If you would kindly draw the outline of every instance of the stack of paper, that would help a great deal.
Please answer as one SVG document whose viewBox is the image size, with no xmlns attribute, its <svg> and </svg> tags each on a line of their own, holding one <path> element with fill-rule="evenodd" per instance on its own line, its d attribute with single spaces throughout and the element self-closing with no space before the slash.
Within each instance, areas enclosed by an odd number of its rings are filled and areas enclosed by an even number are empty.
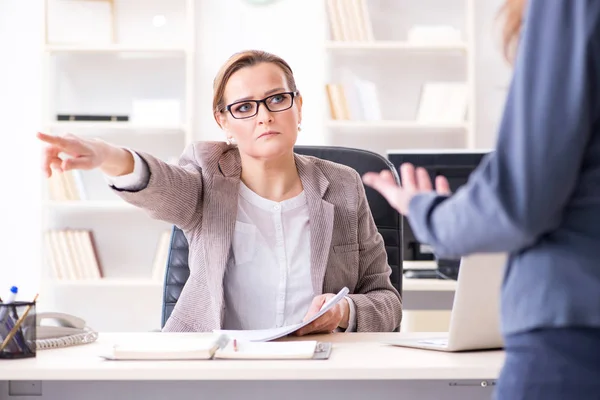
<svg viewBox="0 0 600 400">
<path fill-rule="evenodd" d="M 203 337 L 192 335 L 185 337 L 159 333 L 158 335 L 153 336 L 151 340 L 145 340 L 127 343 L 115 344 L 112 349 L 112 354 L 107 355 L 105 358 L 115 360 L 205 360 L 211 359 L 219 348 L 224 348 L 229 341 L 229 338 L 223 335 L 207 337 Z"/>
</svg>

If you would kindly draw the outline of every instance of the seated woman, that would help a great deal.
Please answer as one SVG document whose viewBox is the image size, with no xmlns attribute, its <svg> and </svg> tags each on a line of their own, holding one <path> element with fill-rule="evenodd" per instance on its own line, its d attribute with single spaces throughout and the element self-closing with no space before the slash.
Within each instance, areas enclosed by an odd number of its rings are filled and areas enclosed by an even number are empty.
<svg viewBox="0 0 600 400">
<path fill-rule="evenodd" d="M 210 331 L 214 329 L 263 329 L 295 324 L 317 313 L 325 302 L 346 285 L 350 293 L 333 308 L 299 331 L 299 335 L 337 331 L 391 331 L 399 326 L 401 318 L 401 297 L 389 281 L 391 272 L 382 238 L 376 228 L 359 174 L 349 167 L 312 157 L 295 154 L 293 150 L 302 119 L 302 100 L 289 65 L 279 57 L 262 51 L 246 51 L 232 56 L 221 69 L 214 82 L 213 116 L 226 134 L 227 142 L 195 142 L 186 149 L 177 166 L 166 163 L 149 154 L 132 151 L 97 140 L 68 135 L 61 137 L 38 133 L 38 138 L 47 143 L 41 166 L 49 177 L 56 170 L 100 168 L 110 182 L 112 189 L 128 202 L 144 209 L 154 218 L 170 222 L 183 230 L 189 243 L 190 276 L 165 327 L 164 331 Z"/>
</svg>

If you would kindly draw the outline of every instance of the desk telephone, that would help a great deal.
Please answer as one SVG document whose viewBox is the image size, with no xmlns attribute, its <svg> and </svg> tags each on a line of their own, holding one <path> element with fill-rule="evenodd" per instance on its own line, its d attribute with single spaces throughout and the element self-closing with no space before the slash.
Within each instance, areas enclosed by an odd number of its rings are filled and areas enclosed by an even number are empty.
<svg viewBox="0 0 600 400">
<path fill-rule="evenodd" d="M 64 313 L 54 312 L 43 312 L 36 315 L 36 348 L 41 349 L 63 347 L 93 342 L 97 339 L 98 333 L 86 326 L 86 322 L 82 319 L 78 317 Z"/>
</svg>

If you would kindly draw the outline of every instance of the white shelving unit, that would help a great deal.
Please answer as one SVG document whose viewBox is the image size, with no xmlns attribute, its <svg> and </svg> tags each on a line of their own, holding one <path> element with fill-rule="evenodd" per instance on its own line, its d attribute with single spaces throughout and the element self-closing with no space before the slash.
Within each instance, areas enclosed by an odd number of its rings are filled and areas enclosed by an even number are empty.
<svg viewBox="0 0 600 400">
<path fill-rule="evenodd" d="M 325 47 L 330 50 L 365 50 L 369 51 L 390 50 L 419 51 L 435 52 L 444 51 L 468 51 L 469 46 L 467 42 L 454 43 L 448 44 L 435 44 L 431 45 L 425 44 L 417 44 L 404 41 L 368 41 L 364 42 L 358 41 L 326 41 Z"/>
<path fill-rule="evenodd" d="M 329 34 L 323 42 L 327 57 L 325 68 L 328 73 L 327 84 L 341 84 L 347 96 L 344 101 L 350 112 L 349 118 L 334 117 L 327 109 L 325 126 L 329 144 L 366 148 L 384 155 L 388 148 L 475 148 L 475 39 L 474 35 L 475 17 L 475 0 L 348 0 L 323 0 L 326 9 Z M 466 111 L 464 120 L 449 123 L 419 122 L 417 116 L 423 85 L 428 82 L 463 82 L 466 88 Z M 379 103 L 379 117 L 352 117 L 352 99 L 348 93 L 348 72 L 359 80 L 368 82 L 375 89 L 372 94 Z M 442 42 L 410 40 L 409 31 L 416 26 L 438 27 L 443 26 L 455 28 L 460 32 L 460 37 Z M 330 104 L 331 95 L 324 88 L 325 104 Z M 338 23 L 332 19 L 337 12 Z M 362 103 L 371 103 L 370 98 Z"/>
<path fill-rule="evenodd" d="M 51 18 L 47 17 L 44 41 L 44 131 L 55 134 L 70 133 L 84 137 L 98 137 L 109 142 L 129 148 L 148 152 L 168 161 L 179 156 L 186 145 L 193 141 L 195 31 L 194 0 L 177 0 L 169 1 L 149 0 L 142 3 L 129 0 L 110 0 L 114 9 L 112 20 L 116 34 L 113 41 L 101 43 L 54 43 L 49 41 L 52 31 Z M 50 196 L 49 181 L 44 178 L 43 187 L 45 196 L 42 202 L 44 231 L 83 230 L 92 232 L 96 257 L 103 276 L 99 279 L 68 279 L 57 277 L 52 265 L 57 261 L 46 246 L 43 266 L 39 308 L 70 313 L 85 319 L 90 327 L 103 331 L 146 331 L 160 328 L 163 279 L 153 276 L 154 261 L 162 235 L 172 228 L 169 224 L 151 219 L 146 213 L 124 202 L 110 190 L 100 171 L 80 171 L 77 187 L 86 194 L 84 200 L 57 200 Z M 181 105 L 180 122 L 173 124 L 138 123 L 130 120 L 125 122 L 57 121 L 57 114 L 132 115 L 132 102 L 137 99 L 177 99 Z M 54 0 L 45 0 L 45 16 L 49 15 Z M 60 255 L 59 246 L 49 246 Z M 82 250 L 72 250 L 80 255 Z"/>
</svg>

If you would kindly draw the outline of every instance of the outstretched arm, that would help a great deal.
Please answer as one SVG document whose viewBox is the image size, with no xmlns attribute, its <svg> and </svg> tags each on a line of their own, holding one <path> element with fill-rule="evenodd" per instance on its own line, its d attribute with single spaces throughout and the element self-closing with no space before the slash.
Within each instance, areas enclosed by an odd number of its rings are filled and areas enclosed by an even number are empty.
<svg viewBox="0 0 600 400">
<path fill-rule="evenodd" d="M 154 218 L 170 222 L 185 230 L 189 229 L 199 222 L 201 217 L 202 180 L 201 171 L 196 160 L 193 144 L 186 149 L 177 166 L 171 165 L 145 153 L 138 153 L 149 175 L 147 183 L 142 182 L 137 190 L 125 190 L 112 187 L 118 195 L 127 201 L 146 210 Z M 37 138 L 47 143 L 42 158 L 42 169 L 49 178 L 56 171 L 66 171 L 74 169 L 89 170 L 97 168 L 110 177 L 124 177 L 134 172 L 135 159 L 132 153 L 125 149 L 97 139 L 85 139 L 74 135 L 56 136 L 38 133 Z"/>
</svg>

